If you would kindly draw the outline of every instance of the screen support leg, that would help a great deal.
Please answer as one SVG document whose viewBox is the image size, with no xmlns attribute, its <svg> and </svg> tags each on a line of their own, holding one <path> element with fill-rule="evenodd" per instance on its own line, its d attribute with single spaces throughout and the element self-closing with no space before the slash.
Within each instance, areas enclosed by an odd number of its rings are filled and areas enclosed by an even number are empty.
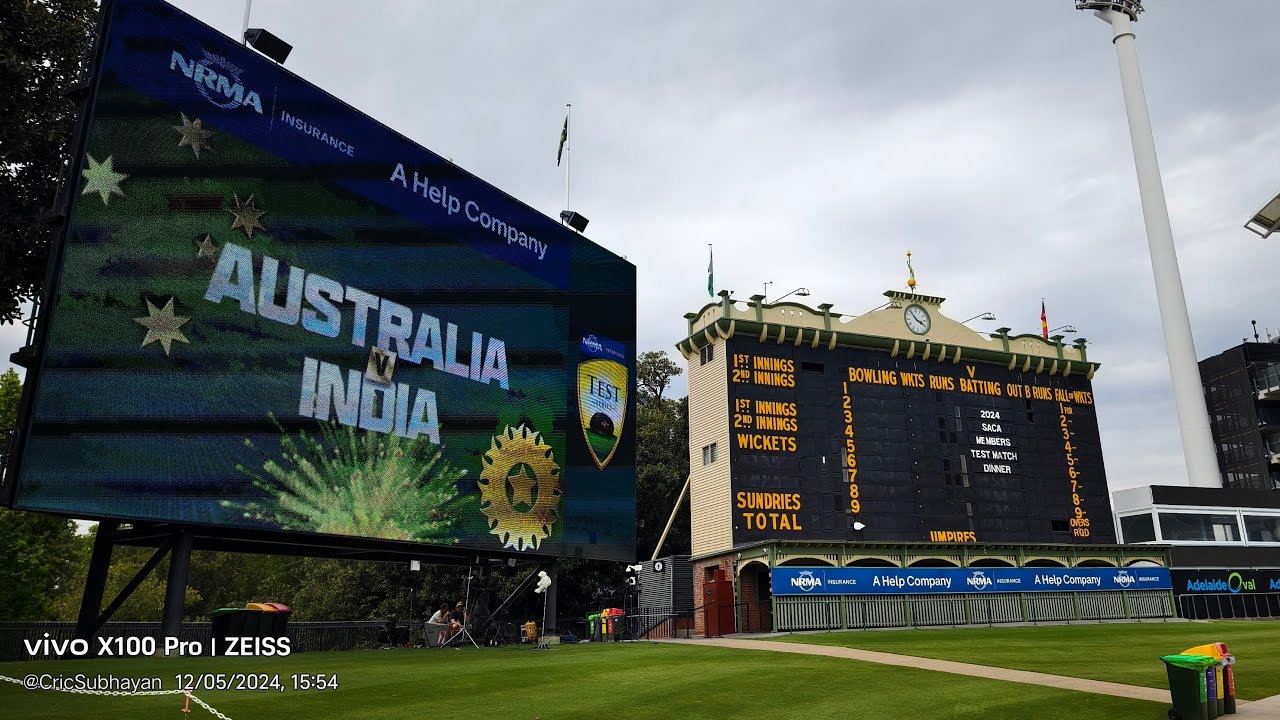
<svg viewBox="0 0 1280 720">
<path fill-rule="evenodd" d="M 114 536 L 119 524 L 113 520 L 105 520 L 98 524 L 76 626 L 76 638 L 88 640 L 95 634 L 99 626 L 98 622 L 114 543 Z"/>
<path fill-rule="evenodd" d="M 161 633 L 163 637 L 179 637 L 183 617 L 192 542 L 190 531 L 178 530 L 174 537 L 168 575 L 162 620 Z"/>
</svg>

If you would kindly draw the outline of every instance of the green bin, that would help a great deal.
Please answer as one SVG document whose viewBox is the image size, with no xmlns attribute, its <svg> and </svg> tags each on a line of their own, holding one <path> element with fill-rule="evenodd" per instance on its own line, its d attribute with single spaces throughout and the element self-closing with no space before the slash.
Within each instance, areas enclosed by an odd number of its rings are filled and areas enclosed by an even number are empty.
<svg viewBox="0 0 1280 720">
<path fill-rule="evenodd" d="M 1207 700 L 1206 668 L 1216 666 L 1217 662 L 1212 658 L 1200 655 L 1169 655 L 1160 658 L 1166 665 L 1173 707 L 1168 713 L 1170 720 L 1209 720 Z"/>
<path fill-rule="evenodd" d="M 588 615 L 588 637 L 593 641 L 601 641 L 601 615 L 598 613 Z"/>
<path fill-rule="evenodd" d="M 218 639 L 230 637 L 239 637 L 245 635 L 245 626 L 246 614 L 244 610 L 239 608 L 220 608 L 209 612 L 212 629 L 212 637 Z M 218 651 L 223 650 L 220 645 Z"/>
</svg>

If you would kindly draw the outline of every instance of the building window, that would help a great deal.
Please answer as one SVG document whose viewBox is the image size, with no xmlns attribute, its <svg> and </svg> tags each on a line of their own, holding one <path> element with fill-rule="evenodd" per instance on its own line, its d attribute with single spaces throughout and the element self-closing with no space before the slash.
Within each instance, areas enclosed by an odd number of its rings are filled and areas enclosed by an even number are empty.
<svg viewBox="0 0 1280 720">
<path fill-rule="evenodd" d="M 714 345 L 708 344 L 700 349 L 700 365 L 705 365 L 713 361 L 714 357 Z"/>
<path fill-rule="evenodd" d="M 1251 542 L 1280 542 L 1280 516 L 1268 516 L 1244 515 L 1244 522 L 1246 537 Z"/>
<path fill-rule="evenodd" d="M 717 443 L 713 443 L 703 447 L 702 450 L 703 465 L 708 465 L 714 463 L 717 458 Z"/>
<path fill-rule="evenodd" d="M 1156 540 L 1153 516 L 1148 513 L 1137 515 L 1121 517 L 1120 523 L 1122 542 L 1129 543 L 1151 542 Z"/>
<path fill-rule="evenodd" d="M 1168 541 L 1239 542 L 1240 538 L 1237 516 L 1229 514 L 1185 513 L 1167 513 L 1163 512 L 1159 514 L 1162 539 Z"/>
</svg>

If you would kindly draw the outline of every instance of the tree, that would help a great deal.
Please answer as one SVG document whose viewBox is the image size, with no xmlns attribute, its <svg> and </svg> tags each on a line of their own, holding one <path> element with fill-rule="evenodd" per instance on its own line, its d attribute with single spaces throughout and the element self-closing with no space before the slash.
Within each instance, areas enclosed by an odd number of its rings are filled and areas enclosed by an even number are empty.
<svg viewBox="0 0 1280 720">
<path fill-rule="evenodd" d="M 0 429 L 12 428 L 16 425 L 18 409 L 22 390 L 22 381 L 16 371 L 11 368 L 0 376 Z"/>
<path fill-rule="evenodd" d="M 638 405 L 651 404 L 662 401 L 664 392 L 673 378 L 681 374 L 682 370 L 677 364 L 670 359 L 664 351 L 649 351 L 641 354 L 638 359 L 637 374 L 637 386 L 639 397 Z"/>
<path fill-rule="evenodd" d="M 56 594 L 73 584 L 74 564 L 74 524 L 66 519 L 40 514 L 0 509 L 0 620 L 37 620 L 52 619 L 51 602 Z M 17 373 L 11 369 L 0 376 L 0 428 L 11 427 L 15 424 L 22 385 Z"/>
<path fill-rule="evenodd" d="M 52 229 L 37 219 L 53 202 L 58 175 L 67 155 L 77 108 L 62 94 L 74 81 L 89 43 L 97 15 L 96 0 L 6 0 L 0 4 L 0 101 L 6 109 L 0 116 L 0 216 L 5 219 L 0 225 L 0 323 L 19 320 L 19 304 L 41 293 Z"/>
<path fill-rule="evenodd" d="M 75 585 L 79 579 L 76 575 L 75 526 L 71 520 L 42 514 L 0 509 L 0 620 L 54 620 L 53 601 L 58 594 Z"/>
<path fill-rule="evenodd" d="M 672 400 L 662 397 L 672 379 L 683 371 L 662 350 L 642 353 L 638 363 L 637 382 L 641 400 L 637 406 L 637 552 L 640 559 L 649 557 L 656 546 L 689 472 L 688 399 Z M 683 554 L 689 551 L 689 523 L 686 497 L 685 503 L 663 547 L 669 553 Z"/>
</svg>

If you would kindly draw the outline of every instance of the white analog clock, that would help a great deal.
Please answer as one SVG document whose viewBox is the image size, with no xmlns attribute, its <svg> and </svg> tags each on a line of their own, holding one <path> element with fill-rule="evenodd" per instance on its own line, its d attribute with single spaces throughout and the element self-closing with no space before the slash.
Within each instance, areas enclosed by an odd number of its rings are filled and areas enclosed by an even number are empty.
<svg viewBox="0 0 1280 720">
<path fill-rule="evenodd" d="M 917 304 L 911 304 L 904 310 L 904 317 L 905 323 L 910 331 L 917 335 L 924 335 L 928 333 L 931 327 L 931 319 L 929 314 L 925 308 Z"/>
</svg>

